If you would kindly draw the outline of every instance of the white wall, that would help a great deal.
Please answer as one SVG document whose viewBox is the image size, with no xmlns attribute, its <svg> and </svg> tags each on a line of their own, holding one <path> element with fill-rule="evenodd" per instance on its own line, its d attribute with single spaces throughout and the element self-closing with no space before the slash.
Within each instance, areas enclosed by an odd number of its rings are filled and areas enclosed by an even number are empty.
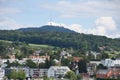
<svg viewBox="0 0 120 80">
<path fill-rule="evenodd" d="M 0 68 L 0 80 L 3 80 L 3 78 L 5 75 L 5 70 Z"/>
</svg>

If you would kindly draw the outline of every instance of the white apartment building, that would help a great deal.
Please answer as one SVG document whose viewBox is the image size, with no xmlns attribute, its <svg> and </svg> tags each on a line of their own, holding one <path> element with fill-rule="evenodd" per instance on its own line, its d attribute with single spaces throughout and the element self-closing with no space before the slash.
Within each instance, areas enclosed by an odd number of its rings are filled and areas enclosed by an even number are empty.
<svg viewBox="0 0 120 80">
<path fill-rule="evenodd" d="M 31 69 L 31 68 L 27 68 L 27 67 L 23 68 L 22 67 L 12 67 L 5 70 L 8 70 L 9 69 L 9 70 L 24 71 L 25 72 L 26 78 L 29 78 L 32 77 L 32 78 L 38 78 L 38 77 L 42 77 L 44 76 L 47 75 L 48 69 L 37 69 L 37 68 Z M 8 71 L 7 71 L 8 72 Z M 7 74 L 8 74 L 8 73 Z"/>
<path fill-rule="evenodd" d="M 119 66 L 120 68 L 120 60 L 118 59 L 114 60 L 110 59 L 104 59 L 106 60 L 102 60 L 101 63 L 102 64 L 107 67 L 113 67 L 117 66 L 118 67 Z"/>
<path fill-rule="evenodd" d="M 46 76 L 48 71 L 48 69 L 30 69 L 29 72 L 30 70 L 29 74 L 30 72 L 30 76 L 34 78 Z"/>
<path fill-rule="evenodd" d="M 50 77 L 59 77 L 60 75 L 63 76 L 69 71 L 71 70 L 66 66 L 52 66 L 48 69 L 48 73 L 47 76 Z"/>
</svg>

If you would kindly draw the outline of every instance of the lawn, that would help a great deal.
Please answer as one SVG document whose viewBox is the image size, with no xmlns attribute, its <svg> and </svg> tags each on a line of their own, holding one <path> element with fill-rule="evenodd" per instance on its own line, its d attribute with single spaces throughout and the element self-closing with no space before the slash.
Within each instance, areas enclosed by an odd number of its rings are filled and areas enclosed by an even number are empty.
<svg viewBox="0 0 120 80">
<path fill-rule="evenodd" d="M 30 47 L 39 49 L 40 48 L 53 48 L 55 47 L 47 45 L 35 44 L 29 44 Z"/>
</svg>

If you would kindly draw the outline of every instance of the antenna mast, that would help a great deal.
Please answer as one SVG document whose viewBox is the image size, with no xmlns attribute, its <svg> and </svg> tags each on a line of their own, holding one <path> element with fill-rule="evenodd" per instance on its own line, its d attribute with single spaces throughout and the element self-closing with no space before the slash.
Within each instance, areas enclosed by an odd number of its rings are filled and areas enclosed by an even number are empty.
<svg viewBox="0 0 120 80">
<path fill-rule="evenodd" d="M 52 16 L 50 16 L 50 24 L 52 27 Z"/>
</svg>

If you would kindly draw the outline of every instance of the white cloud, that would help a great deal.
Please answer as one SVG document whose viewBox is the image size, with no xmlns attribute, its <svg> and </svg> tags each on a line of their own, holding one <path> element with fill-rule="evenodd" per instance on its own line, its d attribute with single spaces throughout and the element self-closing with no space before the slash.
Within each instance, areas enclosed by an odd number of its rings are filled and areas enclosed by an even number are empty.
<svg viewBox="0 0 120 80">
<path fill-rule="evenodd" d="M 105 28 L 109 30 L 115 30 L 116 29 L 116 25 L 115 22 L 112 17 L 102 17 L 98 18 L 95 22 L 95 25 L 100 27 L 100 26 Z"/>
<path fill-rule="evenodd" d="M 98 35 L 106 36 L 112 38 L 120 37 L 120 34 L 118 30 L 117 31 L 117 26 L 113 18 L 111 17 L 102 17 L 98 18 L 96 21 L 95 19 L 94 27 L 89 29 L 84 28 L 82 25 L 78 24 L 72 24 L 68 25 L 61 23 L 50 22 L 47 24 L 51 24 L 57 26 L 63 26 L 65 28 L 75 31 L 79 33 L 91 34 Z"/>
<path fill-rule="evenodd" d="M 83 30 L 81 25 L 77 24 L 72 24 L 68 25 L 63 23 L 50 22 L 49 22 L 46 24 L 51 25 L 62 27 L 72 30 L 79 33 L 83 33 Z"/>
<path fill-rule="evenodd" d="M 93 28 L 89 29 L 84 28 L 82 25 L 78 24 L 68 24 L 60 23 L 52 22 L 48 22 L 48 24 L 51 24 L 57 26 L 61 26 L 68 29 L 75 31 L 79 33 L 92 34 L 97 35 L 101 35 L 113 38 L 120 37 L 120 34 L 118 29 L 117 31 L 117 27 L 115 22 L 112 17 L 101 17 L 99 18 L 95 21 L 94 26 Z M 5 18 L 0 19 L 0 29 L 17 29 L 23 27 L 21 28 L 25 27 L 34 26 L 32 25 L 27 25 L 19 24 L 14 20 L 7 17 Z"/>
<path fill-rule="evenodd" d="M 89 34 L 100 35 L 106 36 L 112 38 L 120 37 L 120 33 L 118 29 L 118 26 L 116 25 L 115 20 L 111 17 L 101 17 L 99 18 L 95 21 L 93 29 L 91 29 L 87 30 L 88 35 Z"/>
<path fill-rule="evenodd" d="M 5 17 L 7 18 L 4 18 L 0 19 L 0 29 L 16 29 L 22 27 L 22 25 L 18 24 L 13 20 L 9 18 Z"/>
<path fill-rule="evenodd" d="M 102 17 L 98 18 L 95 22 L 95 28 L 91 31 L 93 31 L 93 34 L 100 35 L 104 35 L 109 36 L 108 32 L 112 32 L 116 30 L 117 28 L 116 24 L 115 23 L 115 22 L 112 17 Z"/>
<path fill-rule="evenodd" d="M 13 29 L 11 30 L 22 28 L 28 27 L 33 25 L 27 25 L 19 24 L 14 20 L 10 18 L 6 17 L 4 18 L 0 18 L 0 29 L 3 30 L 10 30 Z"/>
</svg>

